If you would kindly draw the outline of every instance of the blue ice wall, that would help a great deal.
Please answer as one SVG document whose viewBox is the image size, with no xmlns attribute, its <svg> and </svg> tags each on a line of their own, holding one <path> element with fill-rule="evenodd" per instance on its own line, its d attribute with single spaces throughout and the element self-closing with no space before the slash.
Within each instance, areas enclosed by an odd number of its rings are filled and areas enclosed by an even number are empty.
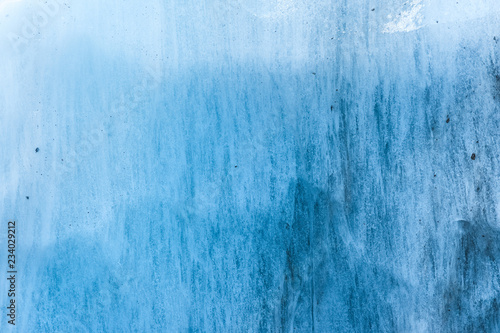
<svg viewBox="0 0 500 333">
<path fill-rule="evenodd" d="M 15 328 L 7 323 L 7 274 L 0 273 L 0 332 L 500 332 L 500 129 L 500 8 L 495 0 L 332 1 L 322 0 L 100 1 L 24 0 L 0 1 L 0 272 L 7 272 L 7 220 L 17 220 L 17 319 Z"/>
</svg>

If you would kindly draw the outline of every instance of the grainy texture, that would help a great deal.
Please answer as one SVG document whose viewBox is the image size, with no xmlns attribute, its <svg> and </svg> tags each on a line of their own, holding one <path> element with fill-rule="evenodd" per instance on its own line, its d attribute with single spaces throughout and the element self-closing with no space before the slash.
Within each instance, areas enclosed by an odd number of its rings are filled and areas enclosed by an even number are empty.
<svg viewBox="0 0 500 333">
<path fill-rule="evenodd" d="M 500 196 L 500 8 L 495 0 L 334 1 L 294 0 L 260 1 L 253 0 L 47 1 L 21 0 L 0 3 L 0 216 L 2 225 L 12 218 L 18 222 L 18 332 L 500 332 L 500 305 Z M 7 282 L 0 276 L 0 295 L 5 310 Z M 2 313 L 0 332 L 12 331 Z M 6 255 L 0 247 L 0 272 L 6 265 Z M 0 244 L 5 245 L 4 229 Z"/>
</svg>

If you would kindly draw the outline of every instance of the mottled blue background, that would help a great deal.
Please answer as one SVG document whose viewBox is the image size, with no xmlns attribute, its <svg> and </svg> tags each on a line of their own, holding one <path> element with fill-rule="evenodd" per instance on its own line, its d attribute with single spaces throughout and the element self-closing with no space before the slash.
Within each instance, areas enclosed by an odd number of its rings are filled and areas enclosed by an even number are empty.
<svg viewBox="0 0 500 333">
<path fill-rule="evenodd" d="M 7 270 L 6 222 L 17 220 L 18 298 L 17 332 L 500 332 L 500 145 L 500 8 L 495 0 L 334 1 L 320 0 L 162 0 L 1 1 L 0 5 L 0 222 L 0 272 Z M 1 332 L 13 332 L 6 319 L 7 281 L 0 273 Z"/>
</svg>

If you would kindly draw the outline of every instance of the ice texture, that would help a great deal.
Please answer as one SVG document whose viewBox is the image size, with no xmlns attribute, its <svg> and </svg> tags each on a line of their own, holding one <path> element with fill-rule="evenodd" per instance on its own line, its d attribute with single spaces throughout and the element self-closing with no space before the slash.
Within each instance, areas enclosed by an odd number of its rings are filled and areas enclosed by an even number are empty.
<svg viewBox="0 0 500 333">
<path fill-rule="evenodd" d="M 0 1 L 0 272 L 7 271 L 6 223 L 17 221 L 17 318 L 15 328 L 7 323 L 7 273 L 0 274 L 0 332 L 500 332 L 500 8 L 497 0 L 335 0 L 126 0 L 23 0 Z"/>
</svg>

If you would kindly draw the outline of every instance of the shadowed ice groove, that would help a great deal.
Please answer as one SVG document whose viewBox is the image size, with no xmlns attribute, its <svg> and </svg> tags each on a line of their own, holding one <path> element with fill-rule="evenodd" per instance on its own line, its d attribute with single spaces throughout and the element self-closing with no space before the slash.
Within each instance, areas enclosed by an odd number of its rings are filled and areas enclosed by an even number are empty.
<svg viewBox="0 0 500 333">
<path fill-rule="evenodd" d="M 475 222 L 458 221 L 461 231 L 457 242 L 456 257 L 452 267 L 453 271 L 444 291 L 444 302 L 442 310 L 444 323 L 452 332 L 467 332 L 471 331 L 494 332 L 499 330 L 499 317 L 500 305 L 498 301 L 500 290 L 500 280 L 498 266 L 496 260 L 500 254 L 500 236 L 497 227 L 488 226 L 479 216 Z M 460 320 L 456 321 L 457 315 Z"/>
</svg>

